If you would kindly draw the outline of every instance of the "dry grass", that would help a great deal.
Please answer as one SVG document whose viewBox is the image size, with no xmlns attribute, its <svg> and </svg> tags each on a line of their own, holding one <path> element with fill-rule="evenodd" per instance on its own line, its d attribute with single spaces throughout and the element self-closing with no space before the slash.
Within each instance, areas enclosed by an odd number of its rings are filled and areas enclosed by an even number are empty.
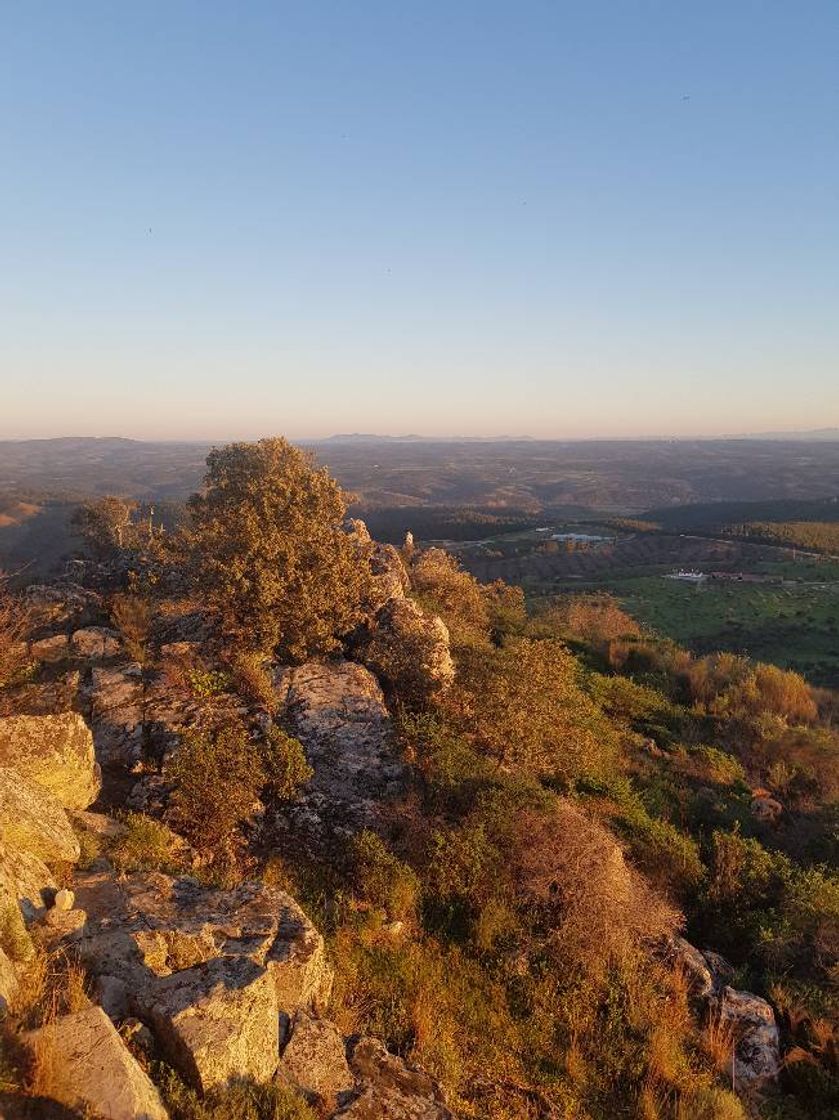
<svg viewBox="0 0 839 1120">
<path fill-rule="evenodd" d="M 151 601 L 139 595 L 131 594 L 117 594 L 112 600 L 110 613 L 112 620 L 119 631 L 126 651 L 132 659 L 144 665 L 147 658 L 147 647 L 155 611 Z"/>
<path fill-rule="evenodd" d="M 31 612 L 24 602 L 10 592 L 8 585 L 9 577 L 0 570 L 0 688 L 15 681 L 30 667 L 30 660 L 25 642 L 31 619 Z"/>
</svg>

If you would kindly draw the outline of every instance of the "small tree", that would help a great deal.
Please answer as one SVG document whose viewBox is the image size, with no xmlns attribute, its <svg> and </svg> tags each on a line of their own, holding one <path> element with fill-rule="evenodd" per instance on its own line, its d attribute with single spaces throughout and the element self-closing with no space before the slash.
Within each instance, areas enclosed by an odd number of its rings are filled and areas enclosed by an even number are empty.
<svg viewBox="0 0 839 1120">
<path fill-rule="evenodd" d="M 252 443 L 236 443 L 212 451 L 208 457 L 204 492 L 189 499 L 193 524 L 188 543 L 196 587 L 219 617 L 227 637 L 239 645 L 298 659 L 328 651 L 337 645 L 337 637 L 350 631 L 361 619 L 361 604 L 370 576 L 362 545 L 343 529 L 347 497 L 325 469 L 316 469 L 310 456 L 280 437 Z"/>
<path fill-rule="evenodd" d="M 133 519 L 137 506 L 137 502 L 129 502 L 115 496 L 106 496 L 100 499 L 82 504 L 73 515 L 72 523 L 74 528 L 97 559 L 105 560 L 134 543 L 136 526 Z"/>
</svg>

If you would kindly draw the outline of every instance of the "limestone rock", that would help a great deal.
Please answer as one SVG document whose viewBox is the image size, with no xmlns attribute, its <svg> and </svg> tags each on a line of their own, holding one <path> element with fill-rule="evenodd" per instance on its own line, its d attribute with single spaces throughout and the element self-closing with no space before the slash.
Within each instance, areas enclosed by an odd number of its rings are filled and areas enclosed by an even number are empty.
<svg viewBox="0 0 839 1120">
<path fill-rule="evenodd" d="M 671 963 L 682 969 L 690 987 L 691 992 L 697 999 L 706 1000 L 712 996 L 715 988 L 713 975 L 704 954 L 680 935 L 671 936 L 667 949 L 667 955 Z"/>
<path fill-rule="evenodd" d="M 735 1085 L 750 1088 L 776 1078 L 781 1068 L 779 1033 L 772 1008 L 765 1000 L 749 992 L 737 991 L 730 987 L 725 987 L 720 996 L 718 1006 L 721 1021 L 732 1025 L 735 1039 L 734 1074 Z"/>
<path fill-rule="evenodd" d="M 325 1020 L 313 1018 L 305 1012 L 299 1010 L 293 1020 L 291 1037 L 283 1052 L 279 1068 L 280 1075 L 305 1093 L 331 1100 L 353 1089 L 355 1084 L 355 1078 L 348 1065 L 343 1038 L 335 1025 Z"/>
<path fill-rule="evenodd" d="M 760 824 L 774 825 L 783 816 L 784 808 L 782 803 L 765 793 L 754 796 L 751 802 L 751 813 Z"/>
<path fill-rule="evenodd" d="M 27 1044 L 44 1067 L 43 1074 L 49 1085 L 51 1098 L 79 1111 L 88 1110 L 104 1120 L 167 1120 L 167 1113 L 153 1084 L 125 1045 L 110 1020 L 100 1008 L 94 1006 L 62 1018 L 26 1036 Z"/>
<path fill-rule="evenodd" d="M 276 1070 L 279 1050 L 279 1019 L 276 988 L 268 972 L 244 956 L 234 960 L 218 958 L 173 974 L 155 985 L 154 1000 L 147 1014 L 154 1030 L 168 1056 L 186 1078 L 202 1092 L 224 1086 L 234 1079 L 246 1079 L 261 1083 L 270 1079 Z"/>
<path fill-rule="evenodd" d="M 134 664 L 117 668 L 93 668 L 88 696 L 91 723 L 97 760 L 103 765 L 119 765 L 130 767 L 141 759 L 143 744 L 144 690 L 141 666 Z"/>
<path fill-rule="evenodd" d="M 65 888 L 62 888 L 56 892 L 54 899 L 53 905 L 56 910 L 65 912 L 73 909 L 75 898 L 73 891 Z"/>
<path fill-rule="evenodd" d="M 78 861 L 80 854 L 79 844 L 59 801 L 45 789 L 25 780 L 18 771 L 0 765 L 0 835 L 10 848 L 30 853 L 47 863 Z"/>
<path fill-rule="evenodd" d="M 82 717 L 73 711 L 59 714 L 38 716 L 22 715 L 0 719 L 0 765 L 15 769 L 28 780 L 45 788 L 66 808 L 85 809 L 97 798 L 100 788 L 100 779 L 95 760 L 92 734 Z"/>
<path fill-rule="evenodd" d="M 452 1114 L 445 1106 L 439 1086 L 427 1073 L 409 1066 L 396 1056 L 389 1054 L 380 1041 L 370 1038 L 362 1038 L 353 1048 L 350 1064 L 361 1085 L 360 1094 L 348 1107 L 336 1114 L 345 1120 L 453 1120 Z"/>
<path fill-rule="evenodd" d="M 136 1013 L 142 1018 L 145 1008 L 154 1001 L 158 980 L 218 958 L 233 964 L 244 958 L 265 969 L 273 982 L 279 1009 L 291 1015 L 300 1007 L 315 1007 L 327 1001 L 333 975 L 326 961 L 323 939 L 291 896 L 257 882 L 246 882 L 229 891 L 206 888 L 190 877 L 175 878 L 159 873 L 136 873 L 117 880 L 109 871 L 91 871 L 75 875 L 76 901 L 89 916 L 77 948 L 93 974 L 114 976 L 125 984 Z"/>
<path fill-rule="evenodd" d="M 44 921 L 53 938 L 62 939 L 71 938 L 84 928 L 87 918 L 86 912 L 81 909 L 58 909 L 54 907 L 45 914 Z"/>
<path fill-rule="evenodd" d="M 80 628 L 72 633 L 70 640 L 70 646 L 75 656 L 84 659 L 102 659 L 114 656 L 120 652 L 122 647 L 117 633 L 109 628 L 98 626 Z"/>
<path fill-rule="evenodd" d="M 107 814 L 88 811 L 75 810 L 68 812 L 68 816 L 76 832 L 82 832 L 104 840 L 114 840 L 124 835 L 128 830 L 126 825 Z"/>
<path fill-rule="evenodd" d="M 394 546 L 389 544 L 373 543 L 370 550 L 369 563 L 373 578 L 367 601 L 364 605 L 367 615 L 373 616 L 392 600 L 403 600 L 410 585 L 409 577 L 398 551 Z"/>
<path fill-rule="evenodd" d="M 41 859 L 29 852 L 12 848 L 0 840 L 0 905 L 6 905 L 11 901 L 18 905 L 25 920 L 31 921 L 43 914 L 49 902 L 54 896 L 57 886 L 49 869 Z"/>
<path fill-rule="evenodd" d="M 103 974 L 97 977 L 95 985 L 95 995 L 96 1001 L 113 1021 L 123 1020 L 129 1016 L 129 994 L 127 985 L 116 977 L 107 974 Z"/>
<path fill-rule="evenodd" d="M 381 801 L 400 793 L 406 770 L 394 750 L 392 726 L 381 689 L 374 676 L 362 665 L 338 659 L 333 661 L 311 661 L 298 667 L 281 669 L 276 678 L 278 697 L 291 731 L 302 743 L 315 774 L 305 789 L 300 805 L 303 817 L 308 814 L 313 828 L 363 828 L 375 822 Z"/>
</svg>

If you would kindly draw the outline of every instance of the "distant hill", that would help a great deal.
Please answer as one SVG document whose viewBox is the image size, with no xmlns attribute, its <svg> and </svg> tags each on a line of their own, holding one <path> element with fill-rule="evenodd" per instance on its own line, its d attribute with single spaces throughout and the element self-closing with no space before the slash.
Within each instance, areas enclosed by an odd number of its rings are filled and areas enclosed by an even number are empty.
<svg viewBox="0 0 839 1120">
<path fill-rule="evenodd" d="M 800 431 L 783 431 L 759 433 L 753 433 L 731 437 L 730 438 L 759 440 L 794 441 L 839 441 L 839 428 L 834 427 L 820 429 Z"/>
</svg>

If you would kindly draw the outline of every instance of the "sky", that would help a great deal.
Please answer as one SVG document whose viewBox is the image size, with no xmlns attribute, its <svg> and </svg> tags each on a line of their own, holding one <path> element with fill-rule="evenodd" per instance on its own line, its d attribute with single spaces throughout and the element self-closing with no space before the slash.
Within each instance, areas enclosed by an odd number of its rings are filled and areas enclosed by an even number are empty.
<svg viewBox="0 0 839 1120">
<path fill-rule="evenodd" d="M 212 439 L 353 432 L 577 437 L 706 435 L 839 426 L 839 8 L 835 1 L 507 0 L 285 2 L 0 0 L 0 438 L 82 435 Z"/>
</svg>

